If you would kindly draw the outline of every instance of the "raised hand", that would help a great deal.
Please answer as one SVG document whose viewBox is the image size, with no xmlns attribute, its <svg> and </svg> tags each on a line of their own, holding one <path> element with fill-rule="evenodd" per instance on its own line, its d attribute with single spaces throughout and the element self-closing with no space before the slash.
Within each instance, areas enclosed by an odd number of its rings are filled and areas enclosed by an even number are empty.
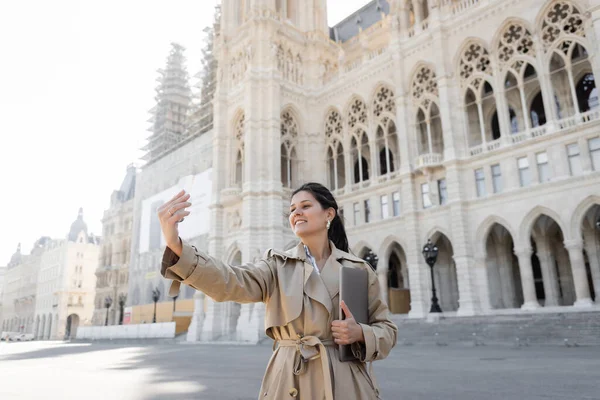
<svg viewBox="0 0 600 400">
<path fill-rule="evenodd" d="M 344 301 L 342 301 L 340 305 L 346 317 L 344 320 L 336 320 L 332 322 L 332 333 L 336 344 L 341 345 L 347 345 L 356 342 L 364 342 L 364 336 L 362 327 L 358 324 Z"/>
<path fill-rule="evenodd" d="M 183 220 L 190 212 L 185 209 L 192 205 L 188 201 L 190 197 L 183 189 L 170 200 L 158 208 L 157 212 L 163 234 L 167 245 L 173 252 L 181 257 L 182 245 L 179 237 L 178 226 L 177 224 Z"/>
</svg>

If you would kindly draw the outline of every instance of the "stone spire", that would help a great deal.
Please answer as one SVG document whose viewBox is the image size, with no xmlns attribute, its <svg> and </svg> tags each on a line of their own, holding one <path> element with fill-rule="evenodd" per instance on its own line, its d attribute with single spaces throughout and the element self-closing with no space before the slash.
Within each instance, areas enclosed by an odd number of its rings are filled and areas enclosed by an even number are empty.
<svg viewBox="0 0 600 400">
<path fill-rule="evenodd" d="M 159 83 L 156 89 L 156 106 L 149 111 L 152 115 L 148 122 L 153 123 L 148 130 L 153 133 L 148 139 L 148 143 L 142 150 L 146 151 L 145 160 L 150 162 L 182 140 L 186 135 L 187 116 L 191 105 L 191 92 L 188 81 L 188 76 L 185 66 L 184 47 L 172 42 L 170 53 L 167 59 L 166 68 L 157 70 L 160 76 L 156 79 Z"/>
</svg>

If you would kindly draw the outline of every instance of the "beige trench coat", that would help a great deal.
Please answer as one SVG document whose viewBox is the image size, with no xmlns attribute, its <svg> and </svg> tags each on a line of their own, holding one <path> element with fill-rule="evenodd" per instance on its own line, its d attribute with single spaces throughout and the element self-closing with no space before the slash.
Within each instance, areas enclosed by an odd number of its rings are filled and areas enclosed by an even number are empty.
<svg viewBox="0 0 600 400">
<path fill-rule="evenodd" d="M 240 303 L 261 302 L 266 303 L 265 326 L 267 335 L 276 341 L 273 354 L 269 362 L 262 382 L 259 399 L 348 400 L 379 399 L 379 390 L 365 363 L 385 358 L 396 343 L 398 329 L 389 319 L 388 307 L 382 299 L 376 274 L 363 260 L 338 249 L 331 243 L 332 253 L 319 275 L 308 261 L 302 244 L 287 252 L 267 251 L 263 260 L 239 266 L 230 266 L 200 251 L 183 240 L 183 251 L 180 259 L 168 248 L 164 252 L 161 272 L 164 277 L 174 281 L 170 289 L 171 297 L 178 292 L 181 282 L 203 292 L 216 301 L 232 301 Z M 366 269 L 369 273 L 369 324 L 361 324 L 366 343 L 353 345 L 356 354 L 360 353 L 361 361 L 351 362 L 339 362 L 338 347 L 332 341 L 331 323 L 339 318 L 339 271 L 341 266 Z"/>
</svg>

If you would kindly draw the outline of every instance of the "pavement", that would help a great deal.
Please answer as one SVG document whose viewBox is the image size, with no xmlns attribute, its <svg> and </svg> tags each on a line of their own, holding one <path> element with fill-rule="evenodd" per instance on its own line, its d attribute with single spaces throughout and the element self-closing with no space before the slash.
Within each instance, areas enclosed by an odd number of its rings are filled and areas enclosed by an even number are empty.
<svg viewBox="0 0 600 400">
<path fill-rule="evenodd" d="M 0 342 L 0 400 L 56 399 L 168 400 L 191 399 L 248 400 L 257 398 L 262 376 L 271 353 L 271 344 L 254 346 L 179 344 L 160 344 L 136 345 L 101 343 L 45 342 L 8 343 Z M 552 400 L 600 400 L 600 347 L 531 346 L 527 347 L 497 346 L 410 346 L 398 345 L 387 359 L 375 363 L 375 373 L 384 399 L 419 400 Z"/>
</svg>

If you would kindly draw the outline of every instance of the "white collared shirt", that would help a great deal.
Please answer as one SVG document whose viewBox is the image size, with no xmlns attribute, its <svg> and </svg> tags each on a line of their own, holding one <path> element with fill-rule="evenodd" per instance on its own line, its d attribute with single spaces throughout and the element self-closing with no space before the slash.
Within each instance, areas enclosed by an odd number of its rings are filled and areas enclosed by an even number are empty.
<svg viewBox="0 0 600 400">
<path fill-rule="evenodd" d="M 313 269 L 318 273 L 316 274 L 320 274 L 319 268 L 318 268 L 315 260 L 311 253 L 306 245 L 304 245 L 304 247 L 307 258 L 310 262 L 313 267 Z"/>
</svg>

